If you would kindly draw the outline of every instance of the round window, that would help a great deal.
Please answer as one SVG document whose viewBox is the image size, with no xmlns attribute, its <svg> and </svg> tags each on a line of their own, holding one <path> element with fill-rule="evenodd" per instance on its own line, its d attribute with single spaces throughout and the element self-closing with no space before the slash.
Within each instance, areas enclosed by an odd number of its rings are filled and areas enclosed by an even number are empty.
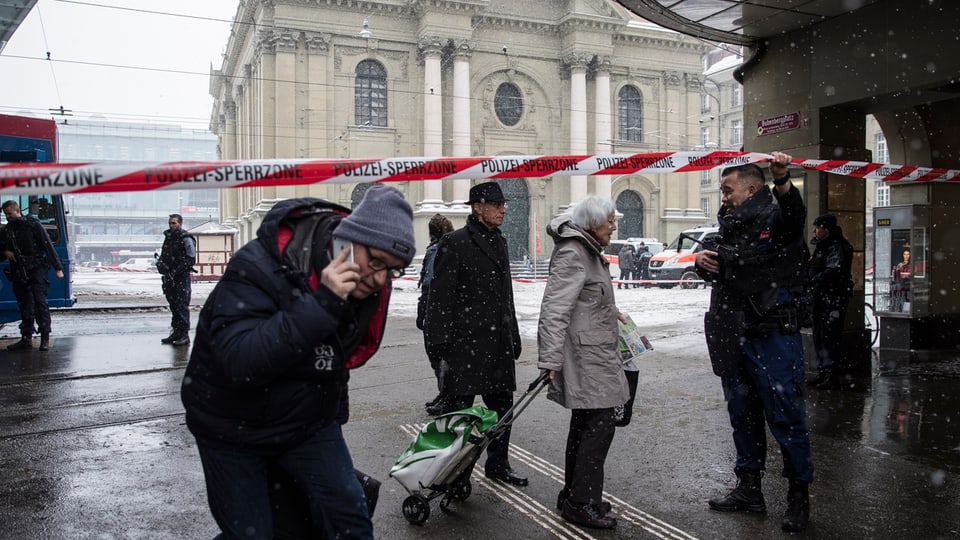
<svg viewBox="0 0 960 540">
<path fill-rule="evenodd" d="M 523 112 L 523 99 L 520 89 L 515 85 L 511 83 L 503 83 L 498 88 L 496 92 L 494 106 L 497 117 L 505 126 L 514 126 L 519 122 Z"/>
</svg>

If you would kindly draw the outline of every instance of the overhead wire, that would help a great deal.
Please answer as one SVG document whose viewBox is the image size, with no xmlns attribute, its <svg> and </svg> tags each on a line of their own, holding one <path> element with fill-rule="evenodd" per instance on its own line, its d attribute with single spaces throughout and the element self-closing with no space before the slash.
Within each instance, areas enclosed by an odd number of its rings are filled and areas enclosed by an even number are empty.
<svg viewBox="0 0 960 540">
<path fill-rule="evenodd" d="M 220 18 L 121 6 L 109 5 L 77 0 L 54 0 L 61 3 L 150 14 L 209 21 L 258 26 L 256 23 Z M 54 63 L 59 62 L 70 64 L 119 69 L 141 70 L 151 72 L 210 77 L 210 73 L 185 70 L 131 65 L 112 64 L 101 62 L 74 60 L 54 59 L 48 56 L 46 60 L 50 62 L 52 72 Z M 136 115 L 96 111 L 91 114 L 150 119 L 161 119 L 168 122 L 172 119 L 178 119 L 198 124 L 209 124 L 211 118 L 180 117 L 145 115 Z M 340 85 L 328 82 L 303 82 L 283 80 L 260 76 L 253 78 L 257 81 L 272 83 L 285 82 L 323 87 L 336 90 L 352 89 L 352 84 Z M 471 26 L 474 32 L 491 16 L 511 16 L 503 13 L 485 13 L 474 20 Z M 400 95 L 407 94 L 412 98 L 422 97 L 423 91 L 418 89 L 408 90 L 393 88 L 389 92 Z M 532 106 L 562 113 L 564 109 L 560 104 L 541 103 L 533 102 Z M 696 126 L 698 122 L 672 122 L 676 128 Z M 13 55 L 5 55 L 5 57 L 29 60 L 38 60 L 34 57 Z M 471 95 L 470 100 L 479 103 L 486 99 L 481 96 Z M 494 44 L 493 40 L 471 39 L 475 43 Z M 417 135 L 419 129 L 409 129 L 404 134 Z M 227 79 L 235 79 L 243 77 L 220 74 Z M 697 38 L 698 40 L 716 47 L 716 43 Z M 311 112 L 331 112 L 327 109 L 318 109 Z M 444 62 L 449 62 L 453 55 L 449 55 L 444 58 Z M 285 128 L 295 128 L 296 125 L 281 126 Z M 546 31 L 545 27 L 536 33 Z M 616 114 L 611 111 L 611 118 Z M 630 141 L 622 141 L 628 145 Z"/>
</svg>

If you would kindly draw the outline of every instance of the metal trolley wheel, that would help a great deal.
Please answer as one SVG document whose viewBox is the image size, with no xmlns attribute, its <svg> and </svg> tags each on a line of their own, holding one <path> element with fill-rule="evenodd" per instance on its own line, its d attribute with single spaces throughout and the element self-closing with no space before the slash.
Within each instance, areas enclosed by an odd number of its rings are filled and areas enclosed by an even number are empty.
<svg viewBox="0 0 960 540">
<path fill-rule="evenodd" d="M 430 513 L 429 501 L 424 497 L 418 494 L 407 497 L 403 502 L 402 507 L 403 514 L 409 523 L 417 525 L 423 524 L 429 517 Z"/>
<path fill-rule="evenodd" d="M 450 493 L 452 499 L 458 501 L 466 500 L 472 494 L 472 486 L 468 479 L 467 481 L 451 486 Z"/>
</svg>

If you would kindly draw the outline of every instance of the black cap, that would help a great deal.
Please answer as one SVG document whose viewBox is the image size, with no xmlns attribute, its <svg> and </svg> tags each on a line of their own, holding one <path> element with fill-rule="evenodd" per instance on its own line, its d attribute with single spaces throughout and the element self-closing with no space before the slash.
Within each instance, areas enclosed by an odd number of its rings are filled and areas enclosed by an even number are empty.
<svg viewBox="0 0 960 540">
<path fill-rule="evenodd" d="M 500 186 L 495 182 L 488 182 L 474 185 L 470 190 L 468 204 L 479 203 L 494 203 L 506 201 Z"/>
<path fill-rule="evenodd" d="M 837 227 L 837 219 L 835 215 L 827 213 L 829 214 L 824 214 L 818 217 L 814 220 L 813 225 L 825 229 L 832 230 Z"/>
</svg>

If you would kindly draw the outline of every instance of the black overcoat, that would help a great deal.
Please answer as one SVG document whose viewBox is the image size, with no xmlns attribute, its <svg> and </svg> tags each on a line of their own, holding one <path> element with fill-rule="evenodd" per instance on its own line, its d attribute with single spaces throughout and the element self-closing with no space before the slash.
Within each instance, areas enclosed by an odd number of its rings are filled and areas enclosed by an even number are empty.
<svg viewBox="0 0 960 540">
<path fill-rule="evenodd" d="M 439 242 L 428 301 L 427 329 L 425 336 L 428 346 L 441 358 L 441 392 L 446 395 L 477 395 L 516 390 L 515 361 L 521 351 L 519 329 L 516 317 L 506 242 L 499 230 L 490 231 L 471 215 L 464 227 L 446 235 Z"/>
</svg>

